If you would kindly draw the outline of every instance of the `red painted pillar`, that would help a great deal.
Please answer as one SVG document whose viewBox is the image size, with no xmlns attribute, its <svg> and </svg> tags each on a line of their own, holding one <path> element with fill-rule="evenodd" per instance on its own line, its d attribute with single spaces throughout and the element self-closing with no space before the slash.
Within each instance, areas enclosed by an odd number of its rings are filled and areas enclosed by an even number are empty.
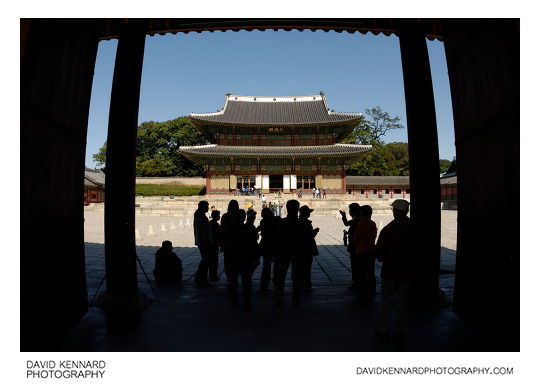
<svg viewBox="0 0 540 385">
<path fill-rule="evenodd" d="M 211 174 L 210 170 L 207 170 L 206 175 L 206 194 L 210 194 L 210 178 Z"/>
<path fill-rule="evenodd" d="M 345 194 L 346 192 L 346 176 L 345 171 L 342 171 L 342 194 Z"/>
</svg>

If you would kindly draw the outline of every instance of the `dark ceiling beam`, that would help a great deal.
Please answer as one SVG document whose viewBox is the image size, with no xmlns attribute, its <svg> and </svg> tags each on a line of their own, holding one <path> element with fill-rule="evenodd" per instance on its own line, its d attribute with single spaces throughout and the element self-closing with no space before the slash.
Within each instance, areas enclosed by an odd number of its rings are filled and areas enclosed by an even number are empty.
<svg viewBox="0 0 540 385">
<path fill-rule="evenodd" d="M 405 24 L 417 23 L 421 24 L 427 38 L 442 40 L 442 31 L 438 19 L 355 19 L 347 19 L 105 19 L 101 31 L 100 38 L 104 40 L 117 38 L 122 25 L 129 23 L 141 23 L 148 35 L 172 33 L 178 33 L 226 31 L 239 31 L 243 30 L 250 31 L 257 30 L 261 31 L 272 30 L 276 31 L 281 30 L 289 31 L 294 30 L 302 31 L 307 30 L 313 31 L 322 30 L 326 32 L 333 31 L 340 33 L 345 32 L 352 33 L 359 32 L 364 34 L 370 32 L 376 35 L 382 33 L 386 35 L 397 34 L 401 27 Z"/>
</svg>

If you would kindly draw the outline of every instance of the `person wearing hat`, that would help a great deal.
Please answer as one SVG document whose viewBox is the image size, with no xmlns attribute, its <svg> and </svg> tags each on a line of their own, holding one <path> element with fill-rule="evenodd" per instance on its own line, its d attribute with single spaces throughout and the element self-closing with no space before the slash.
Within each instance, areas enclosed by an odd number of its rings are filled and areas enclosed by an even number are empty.
<svg viewBox="0 0 540 385">
<path fill-rule="evenodd" d="M 379 326 L 374 330 L 377 336 L 386 339 L 393 333 L 393 338 L 398 339 L 403 335 L 404 321 L 407 309 L 414 254 L 414 247 L 411 220 L 407 215 L 409 210 L 409 202 L 403 199 L 398 199 L 391 203 L 394 220 L 381 230 L 376 246 L 377 259 L 382 262 L 381 277 L 381 302 Z M 393 319 L 391 317 L 392 307 L 394 307 Z"/>
<path fill-rule="evenodd" d="M 311 272 L 313 257 L 319 254 L 316 243 L 315 238 L 320 229 L 318 228 L 313 229 L 312 221 L 309 219 L 310 215 L 314 210 L 309 208 L 306 204 L 299 209 L 299 219 L 304 228 L 306 240 L 306 246 L 302 250 L 302 271 L 301 282 L 306 290 L 312 290 Z"/>
</svg>

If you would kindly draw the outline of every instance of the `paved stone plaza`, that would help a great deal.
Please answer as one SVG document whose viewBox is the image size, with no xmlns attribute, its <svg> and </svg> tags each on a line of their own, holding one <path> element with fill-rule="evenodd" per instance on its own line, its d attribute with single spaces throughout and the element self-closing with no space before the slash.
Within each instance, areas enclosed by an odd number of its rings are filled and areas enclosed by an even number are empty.
<svg viewBox="0 0 540 385">
<path fill-rule="evenodd" d="M 107 331 L 103 310 L 93 306 L 65 343 L 62 350 L 101 351 L 387 351 L 450 351 L 479 349 L 472 335 L 451 310 L 450 306 L 424 314 L 410 314 L 408 332 L 402 341 L 382 343 L 373 336 L 379 305 L 379 293 L 373 305 L 360 304 L 347 289 L 351 282 L 350 261 L 342 240 L 345 227 L 337 216 L 313 217 L 313 225 L 321 229 L 317 239 L 320 255 L 315 258 L 312 273 L 314 290 L 303 293 L 300 306 L 293 306 L 290 299 L 290 271 L 286 283 L 289 295 L 282 309 L 274 309 L 274 290 L 264 294 L 259 292 L 260 265 L 253 277 L 253 312 L 244 313 L 241 308 L 231 308 L 226 288 L 221 255 L 219 268 L 220 280 L 206 288 L 197 288 L 192 280 L 201 256 L 193 241 L 192 218 L 139 215 L 136 219 L 137 237 L 137 253 L 159 297 L 157 301 L 142 271 L 138 265 L 139 288 L 152 302 L 141 314 L 141 321 L 136 329 L 121 335 Z M 103 211 L 87 210 L 85 214 L 85 232 L 88 294 L 91 301 L 104 275 Z M 457 212 L 444 210 L 442 214 L 441 263 L 440 286 L 451 303 L 453 291 L 456 241 L 456 227 Z M 157 285 L 152 276 L 155 252 L 165 239 L 172 241 L 174 250 L 183 261 L 184 281 L 182 285 L 164 286 Z M 372 218 L 380 229 L 391 220 L 391 215 L 377 215 Z M 377 287 L 379 292 L 380 263 L 376 264 Z"/>
</svg>

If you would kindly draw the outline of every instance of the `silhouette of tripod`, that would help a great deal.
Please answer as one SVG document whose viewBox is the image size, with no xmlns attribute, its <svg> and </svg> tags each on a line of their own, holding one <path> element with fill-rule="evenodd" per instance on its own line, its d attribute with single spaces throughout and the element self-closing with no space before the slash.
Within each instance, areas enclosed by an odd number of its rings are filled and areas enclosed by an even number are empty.
<svg viewBox="0 0 540 385">
<path fill-rule="evenodd" d="M 153 293 L 158 303 L 159 302 L 160 302 L 159 298 L 141 262 L 137 254 L 135 254 L 136 260 L 137 260 L 142 271 L 147 281 L 150 286 Z M 93 297 L 89 305 L 90 308 L 93 305 L 95 298 L 101 287 L 106 278 L 107 274 L 105 273 Z"/>
</svg>

